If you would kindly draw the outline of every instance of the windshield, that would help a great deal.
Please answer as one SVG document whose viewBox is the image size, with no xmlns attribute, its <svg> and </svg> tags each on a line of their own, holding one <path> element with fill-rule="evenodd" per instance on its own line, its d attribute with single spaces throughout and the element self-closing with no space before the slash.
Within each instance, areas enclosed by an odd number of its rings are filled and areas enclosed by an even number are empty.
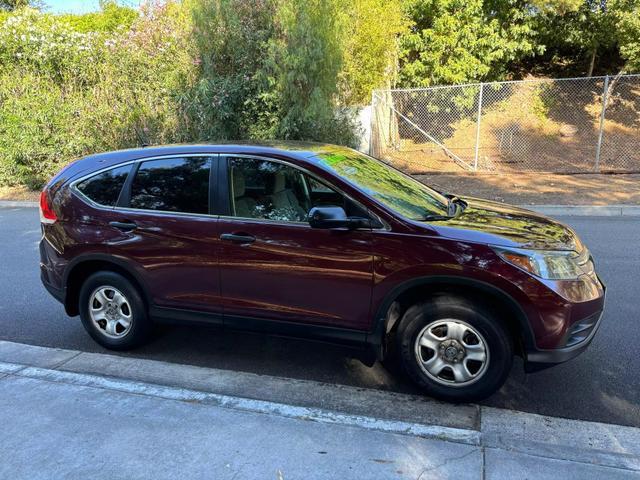
<svg viewBox="0 0 640 480">
<path fill-rule="evenodd" d="M 429 217 L 447 215 L 447 198 L 413 178 L 382 162 L 366 155 L 360 153 L 341 150 L 340 152 L 322 153 L 316 156 L 320 160 L 319 165 L 333 172 L 399 214 L 407 218 L 415 220 L 423 220 Z"/>
</svg>

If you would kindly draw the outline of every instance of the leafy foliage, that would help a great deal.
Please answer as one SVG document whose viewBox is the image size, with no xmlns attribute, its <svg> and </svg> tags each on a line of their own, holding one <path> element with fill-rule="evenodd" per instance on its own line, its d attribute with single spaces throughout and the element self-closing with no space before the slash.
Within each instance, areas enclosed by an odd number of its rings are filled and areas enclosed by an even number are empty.
<svg viewBox="0 0 640 480">
<path fill-rule="evenodd" d="M 564 59 L 576 64 L 590 77 L 600 61 L 602 65 L 602 72 L 615 73 L 616 66 L 629 71 L 636 71 L 639 63 L 634 63 L 640 43 L 639 29 L 640 15 L 640 0 L 566 0 L 570 5 L 563 5 L 561 0 L 554 0 L 561 3 L 554 8 L 541 9 L 536 18 L 536 28 L 539 32 L 540 42 L 548 46 L 545 60 Z M 619 62 L 620 57 L 627 62 L 626 67 Z"/>
<path fill-rule="evenodd" d="M 409 32 L 410 22 L 399 0 L 354 0 L 345 4 L 344 13 L 347 19 L 342 29 L 344 48 L 343 68 L 340 77 L 341 96 L 347 104 L 360 105 L 370 103 L 371 91 L 395 81 L 397 74 L 399 47 L 399 37 Z"/>
<path fill-rule="evenodd" d="M 54 15 L 37 11 L 38 0 L 0 0 L 0 184 L 25 183 L 36 187 L 68 161 L 92 152 L 156 143 L 279 138 L 323 141 L 351 145 L 355 143 L 354 106 L 369 103 L 372 89 L 391 86 L 422 86 L 504 79 L 519 75 L 531 65 L 575 65 L 583 72 L 590 71 L 589 64 L 606 73 L 640 71 L 640 0 L 306 0 L 153 0 L 139 11 L 119 5 L 116 0 L 102 0 L 99 13 Z M 461 111 L 474 108 L 473 97 L 461 95 L 454 106 Z"/>
<path fill-rule="evenodd" d="M 310 139 L 345 144 L 355 144 L 352 121 L 347 110 L 337 110 L 337 80 L 342 64 L 340 34 L 344 20 L 339 9 L 338 0 L 310 0 L 303 3 L 296 0 L 279 0 L 276 20 L 277 30 L 270 43 L 270 56 L 266 72 L 270 82 L 275 86 L 276 105 L 279 121 L 275 131 L 277 137 L 288 139 Z"/>
<path fill-rule="evenodd" d="M 62 165 L 75 158 L 97 151 L 134 146 L 143 143 L 170 142 L 181 138 L 181 120 L 175 94 L 190 78 L 192 63 L 186 51 L 186 37 L 176 33 L 182 31 L 180 11 L 174 3 L 144 10 L 124 35 L 105 32 L 78 32 L 63 18 L 24 8 L 7 18 L 0 32 L 0 179 L 3 184 L 22 183 L 37 187 Z"/>
<path fill-rule="evenodd" d="M 0 11 L 12 11 L 17 9 L 30 6 L 34 7 L 39 6 L 39 2 L 31 0 L 0 0 Z"/>
<path fill-rule="evenodd" d="M 37 187 L 66 162 L 89 153 L 146 144 L 243 139 L 287 138 L 353 144 L 355 127 L 350 114 L 340 106 L 337 85 L 343 59 L 340 4 L 337 0 L 321 0 L 305 3 L 286 0 L 187 0 L 181 3 L 171 1 L 148 5 L 138 13 L 110 2 L 103 2 L 101 12 L 87 15 L 50 15 L 31 8 L 19 8 L 4 20 L 0 33 L 0 184 L 23 183 Z"/>
<path fill-rule="evenodd" d="M 187 2 L 192 19 L 191 34 L 194 62 L 199 70 L 195 83 L 181 95 L 181 101 L 187 120 L 188 137 L 199 140 L 258 138 L 268 137 L 275 124 L 273 99 L 263 73 L 268 43 L 273 35 L 274 28 L 272 19 L 275 14 L 275 4 L 270 0 L 203 0 Z"/>
<path fill-rule="evenodd" d="M 414 23 L 410 33 L 402 38 L 400 83 L 405 86 L 427 86 L 439 84 L 457 84 L 476 80 L 493 79 L 505 63 L 533 53 L 535 49 L 531 39 L 531 30 L 524 12 L 507 0 L 485 2 L 481 0 L 410 0 L 408 4 L 409 14 Z"/>
<path fill-rule="evenodd" d="M 622 69 L 631 72 L 640 72 L 640 1 L 636 0 L 612 0 L 610 7 L 617 27 L 615 31 L 619 47 L 620 53 L 626 63 Z"/>
<path fill-rule="evenodd" d="M 103 0 L 101 3 L 101 11 L 78 15 L 72 14 L 61 15 L 60 19 L 67 22 L 74 30 L 85 33 L 90 32 L 114 32 L 119 29 L 123 30 L 130 28 L 138 16 L 138 12 L 132 8 L 118 5 L 115 0 Z"/>
</svg>

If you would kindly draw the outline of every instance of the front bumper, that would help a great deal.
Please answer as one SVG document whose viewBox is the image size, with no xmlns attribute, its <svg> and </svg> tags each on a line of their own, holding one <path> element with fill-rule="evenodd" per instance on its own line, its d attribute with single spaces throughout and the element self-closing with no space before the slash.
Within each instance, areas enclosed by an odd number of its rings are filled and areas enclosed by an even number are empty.
<svg viewBox="0 0 640 480">
<path fill-rule="evenodd" d="M 525 367 L 525 371 L 530 372 L 535 372 L 572 359 L 580 354 L 589 346 L 600 326 L 604 310 L 604 306 L 606 295 L 606 286 L 598 279 L 603 287 L 602 308 L 588 316 L 574 323 L 570 328 L 566 336 L 564 347 L 553 349 L 534 349 L 526 352 Z"/>
</svg>

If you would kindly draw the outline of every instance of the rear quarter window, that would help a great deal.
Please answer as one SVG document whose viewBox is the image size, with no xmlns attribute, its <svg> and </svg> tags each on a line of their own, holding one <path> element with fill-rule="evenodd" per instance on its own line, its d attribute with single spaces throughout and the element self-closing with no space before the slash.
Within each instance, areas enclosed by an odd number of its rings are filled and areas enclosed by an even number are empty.
<svg viewBox="0 0 640 480">
<path fill-rule="evenodd" d="M 131 169 L 131 165 L 127 165 L 108 170 L 93 176 L 78 183 L 76 187 L 81 193 L 95 203 L 106 206 L 116 206 L 121 191 L 126 180 L 128 174 Z"/>
</svg>

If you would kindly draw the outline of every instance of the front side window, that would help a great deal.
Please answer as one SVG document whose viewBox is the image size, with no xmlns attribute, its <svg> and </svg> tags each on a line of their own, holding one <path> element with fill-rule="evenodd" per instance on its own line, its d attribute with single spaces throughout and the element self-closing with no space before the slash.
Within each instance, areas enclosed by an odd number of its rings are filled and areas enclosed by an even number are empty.
<svg viewBox="0 0 640 480">
<path fill-rule="evenodd" d="M 138 209 L 204 214 L 209 213 L 209 179 L 211 164 L 211 159 L 207 157 L 189 157 L 187 158 L 170 158 L 146 161 L 141 163 L 131 186 L 130 207 Z"/>
<path fill-rule="evenodd" d="M 248 158 L 230 158 L 228 163 L 230 204 L 232 215 L 237 217 L 261 219 L 283 222 L 307 222 L 309 212 L 314 206 L 341 206 L 348 216 L 361 217 L 369 216 L 366 209 L 323 182 L 292 166 L 267 160 Z"/>
<path fill-rule="evenodd" d="M 131 164 L 126 166 L 116 167 L 93 176 L 77 184 L 77 189 L 84 195 L 95 203 L 106 206 L 115 206 L 125 182 L 128 174 L 131 169 Z"/>
<path fill-rule="evenodd" d="M 262 219 L 289 222 L 304 222 L 311 207 L 311 201 L 304 173 L 294 168 L 284 164 L 259 159 L 235 158 L 229 160 L 230 201 L 233 215 L 238 217 Z"/>
</svg>

